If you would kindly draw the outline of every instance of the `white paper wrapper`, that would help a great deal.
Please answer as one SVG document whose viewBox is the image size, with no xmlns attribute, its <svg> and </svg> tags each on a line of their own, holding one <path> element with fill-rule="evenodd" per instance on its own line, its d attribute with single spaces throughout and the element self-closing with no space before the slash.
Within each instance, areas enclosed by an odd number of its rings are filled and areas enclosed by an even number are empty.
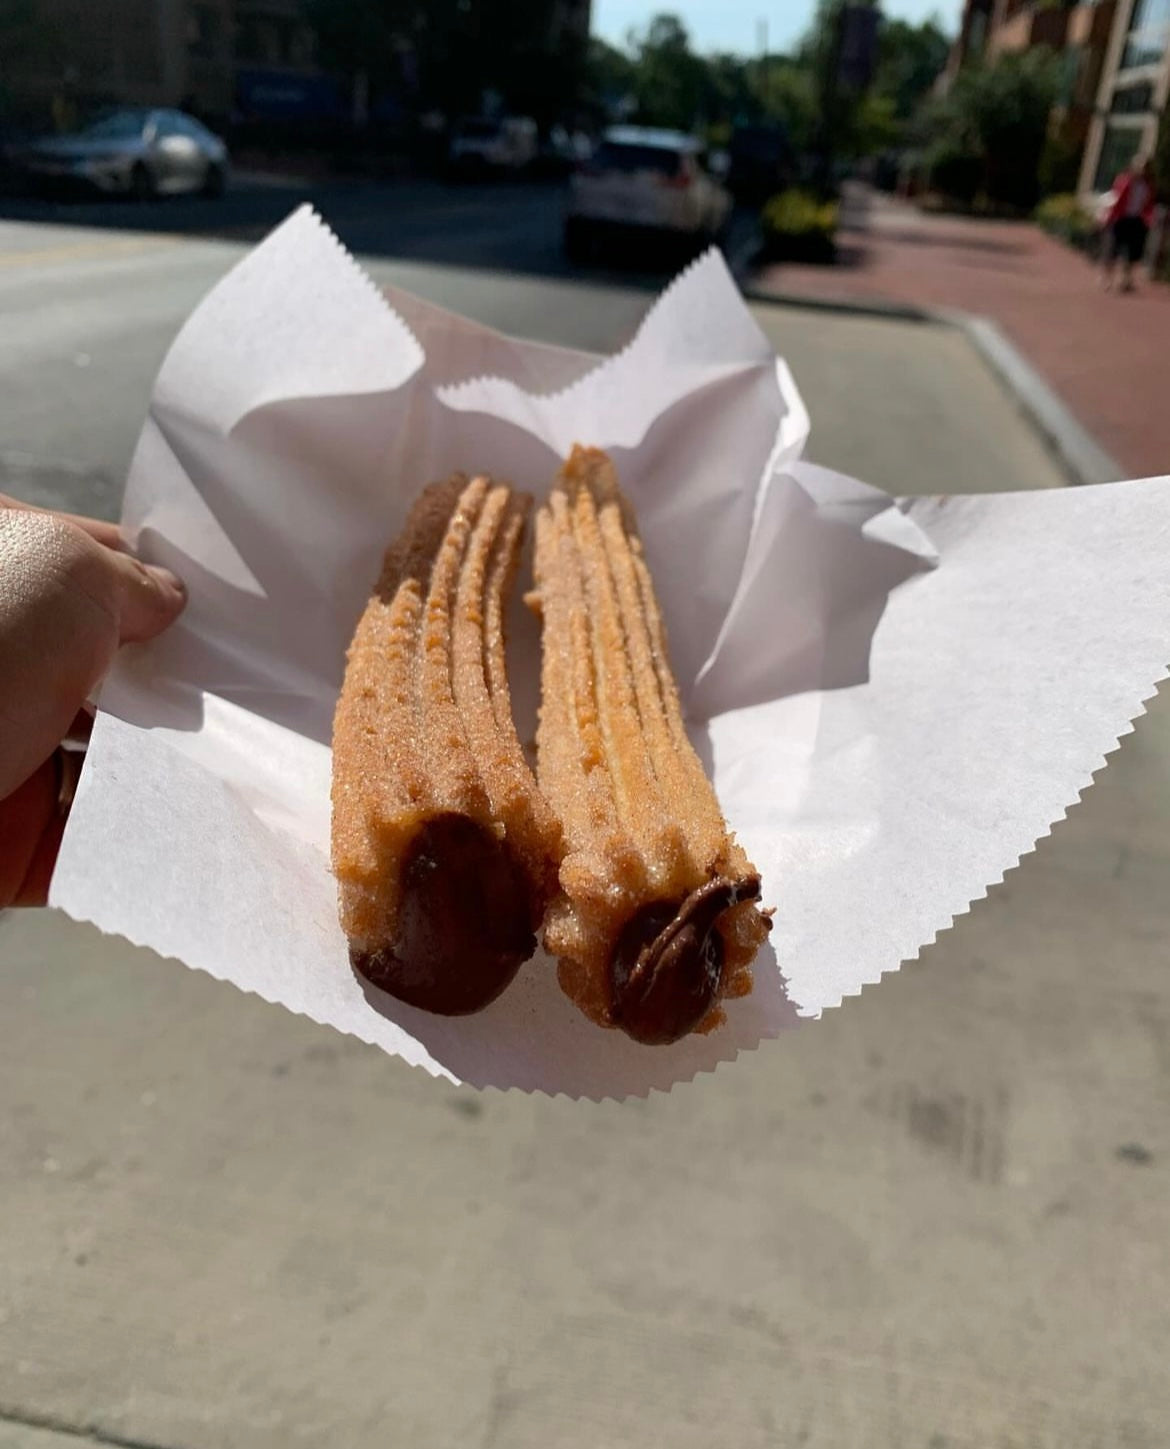
<svg viewBox="0 0 1170 1449">
<path fill-rule="evenodd" d="M 666 1089 L 831 1006 L 917 954 L 1064 814 L 1152 692 L 1170 653 L 1170 479 L 1087 489 L 901 501 L 802 461 L 809 421 L 790 375 L 753 322 L 716 253 L 702 259 L 667 290 L 627 350 L 606 362 L 504 338 L 403 295 L 387 303 L 314 215 L 302 209 L 224 279 L 189 320 L 161 369 L 127 488 L 124 523 L 148 558 L 174 566 L 189 583 L 191 604 L 177 628 L 150 646 L 126 651 L 108 682 L 51 894 L 62 909 L 458 1081 L 599 1098 Z M 636 506 L 668 622 L 679 681 L 727 817 L 763 874 L 765 903 L 778 909 L 753 996 L 731 1004 L 724 1028 L 665 1048 L 645 1048 L 589 1024 L 558 991 L 553 963 L 539 954 L 498 1001 L 476 1017 L 443 1020 L 380 997 L 376 1010 L 348 967 L 328 864 L 329 731 L 346 646 L 385 547 L 421 484 L 455 470 L 495 472 L 540 495 L 574 441 L 607 447 Z M 521 734 L 532 730 L 538 638 L 517 610 L 513 682 Z"/>
</svg>

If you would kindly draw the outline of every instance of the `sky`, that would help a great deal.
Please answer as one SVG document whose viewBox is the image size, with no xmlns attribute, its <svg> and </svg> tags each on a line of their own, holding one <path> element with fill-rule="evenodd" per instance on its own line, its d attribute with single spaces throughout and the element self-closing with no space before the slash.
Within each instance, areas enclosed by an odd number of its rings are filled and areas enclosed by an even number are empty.
<svg viewBox="0 0 1170 1449">
<path fill-rule="evenodd" d="M 805 29 L 816 6 L 814 0 L 716 0 L 592 0 L 592 30 L 611 43 L 622 45 L 630 27 L 642 29 L 653 15 L 662 12 L 676 13 L 688 28 L 694 48 L 700 52 L 721 51 L 755 54 L 759 49 L 759 21 L 767 20 L 767 47 L 774 52 L 789 49 Z M 956 31 L 963 0 L 882 0 L 884 14 L 917 22 L 936 14 L 949 34 Z"/>
</svg>

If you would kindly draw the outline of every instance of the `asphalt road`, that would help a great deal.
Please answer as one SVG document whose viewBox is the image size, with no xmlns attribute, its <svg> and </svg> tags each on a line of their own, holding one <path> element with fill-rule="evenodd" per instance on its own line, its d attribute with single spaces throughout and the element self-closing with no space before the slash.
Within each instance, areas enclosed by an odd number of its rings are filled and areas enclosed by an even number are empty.
<svg viewBox="0 0 1170 1449">
<path fill-rule="evenodd" d="M 197 196 L 165 197 L 142 203 L 97 197 L 54 200 L 21 196 L 0 196 L 0 219 L 96 228 L 121 233 L 146 231 L 187 237 L 200 236 L 253 242 L 284 217 L 292 205 L 304 201 L 323 212 L 350 249 L 370 255 L 414 256 L 461 265 L 503 268 L 513 265 L 554 274 L 565 271 L 560 252 L 560 220 L 565 188 L 559 183 L 504 182 L 450 185 L 437 181 L 314 180 L 306 178 L 251 173 L 235 177 L 226 195 L 215 200 Z"/>
<path fill-rule="evenodd" d="M 1170 711 L 1161 703 L 1068 822 L 918 963 L 714 1077 L 623 1107 L 454 1090 L 225 986 L 45 913 L 0 918 L 0 1449 L 65 1449 L 91 1440 L 150 1449 L 275 1449 L 322 1444 L 496 1449 L 727 1445 L 816 1449 L 1160 1449 L 1169 1423 L 1166 1204 L 1170 1183 L 1170 909 Z M 238 240 L 98 225 L 77 212 L 0 223 L 0 489 L 112 515 L 156 366 L 186 312 L 241 251 Z M 1051 461 L 957 333 L 940 328 L 766 307 L 756 314 L 791 363 L 813 413 L 813 456 L 895 489 L 932 492 L 1058 484 Z M 648 304 L 647 277 L 541 269 L 556 237 L 547 197 L 434 193 L 432 210 L 396 216 L 400 240 L 368 247 L 373 273 L 517 333 L 605 351 L 628 338 Z M 357 197 L 327 215 L 361 249 Z M 491 264 L 450 258 L 452 228 Z M 377 204 L 388 215 L 407 193 L 388 187 Z"/>
<path fill-rule="evenodd" d="M 238 187 L 221 200 L 173 199 L 138 205 L 115 202 L 49 203 L 7 198 L 0 201 L 0 492 L 113 516 L 154 375 L 183 318 L 250 243 L 307 198 L 375 275 L 507 332 L 602 353 L 626 343 L 674 265 L 621 267 L 622 256 L 590 270 L 571 269 L 560 252 L 562 191 L 553 185 L 449 187 L 434 183 L 300 185 L 276 181 Z M 947 328 L 829 315 L 809 310 L 759 307 L 756 314 L 796 372 L 813 414 L 812 457 L 898 492 L 961 491 L 1055 485 L 1060 476 L 1028 427 L 1007 408 L 996 385 L 962 338 Z M 742 221 L 731 237 L 732 256 L 751 240 Z"/>
</svg>

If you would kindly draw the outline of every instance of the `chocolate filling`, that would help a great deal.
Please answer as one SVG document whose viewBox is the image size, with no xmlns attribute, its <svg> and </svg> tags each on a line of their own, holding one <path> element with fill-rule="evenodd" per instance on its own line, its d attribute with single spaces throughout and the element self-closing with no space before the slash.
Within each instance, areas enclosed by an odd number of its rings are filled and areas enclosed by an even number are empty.
<svg viewBox="0 0 1170 1449">
<path fill-rule="evenodd" d="M 655 902 L 642 907 L 624 928 L 610 961 L 611 1020 L 635 1040 L 647 1044 L 669 1044 L 692 1032 L 715 1003 L 724 960 L 724 942 L 715 925 L 719 917 L 737 903 L 760 898 L 760 878 L 754 875 L 736 882 L 721 876 L 694 890 L 683 902 Z"/>
<path fill-rule="evenodd" d="M 535 949 L 536 942 L 530 918 L 530 889 L 524 872 L 504 842 L 478 823 L 453 812 L 432 817 L 421 827 L 404 864 L 396 940 L 373 951 L 350 950 L 351 965 L 366 981 L 411 1005 L 443 1015 L 464 1015 L 480 1010 L 502 992 Z"/>
</svg>

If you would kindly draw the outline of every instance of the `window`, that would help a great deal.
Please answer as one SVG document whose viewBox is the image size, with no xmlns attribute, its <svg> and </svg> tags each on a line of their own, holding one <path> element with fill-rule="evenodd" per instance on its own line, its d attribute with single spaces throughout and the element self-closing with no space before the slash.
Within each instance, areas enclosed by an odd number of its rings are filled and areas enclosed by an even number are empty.
<svg viewBox="0 0 1170 1449">
<path fill-rule="evenodd" d="M 1149 82 L 1141 82 L 1118 88 L 1113 95 L 1110 110 L 1113 115 L 1134 115 L 1148 112 L 1153 109 L 1153 88 Z"/>
<path fill-rule="evenodd" d="M 181 118 L 178 113 L 167 111 L 154 112 L 155 128 L 155 133 L 159 138 L 172 139 L 184 135 L 185 131 L 181 123 Z"/>
<path fill-rule="evenodd" d="M 135 140 L 142 136 L 148 118 L 145 112 L 133 110 L 118 110 L 100 117 L 81 132 L 84 139 L 98 141 L 114 141 Z"/>
<path fill-rule="evenodd" d="M 593 159 L 593 165 L 606 170 L 627 173 L 650 171 L 669 177 L 677 176 L 682 168 L 682 157 L 679 152 L 662 147 L 647 145 L 610 142 L 606 141 L 599 147 Z"/>
<path fill-rule="evenodd" d="M 1170 0 L 1137 0 L 1132 16 L 1127 41 L 1120 68 L 1122 71 L 1161 63 L 1170 44 Z"/>
<path fill-rule="evenodd" d="M 1099 193 L 1109 190 L 1117 176 L 1137 156 L 1144 128 L 1135 125 L 1110 122 L 1106 127 L 1098 162 L 1094 186 Z"/>
<path fill-rule="evenodd" d="M 203 125 L 192 117 L 182 112 L 167 111 L 163 113 L 169 134 L 182 135 L 202 145 L 210 139 L 210 134 Z"/>
</svg>

